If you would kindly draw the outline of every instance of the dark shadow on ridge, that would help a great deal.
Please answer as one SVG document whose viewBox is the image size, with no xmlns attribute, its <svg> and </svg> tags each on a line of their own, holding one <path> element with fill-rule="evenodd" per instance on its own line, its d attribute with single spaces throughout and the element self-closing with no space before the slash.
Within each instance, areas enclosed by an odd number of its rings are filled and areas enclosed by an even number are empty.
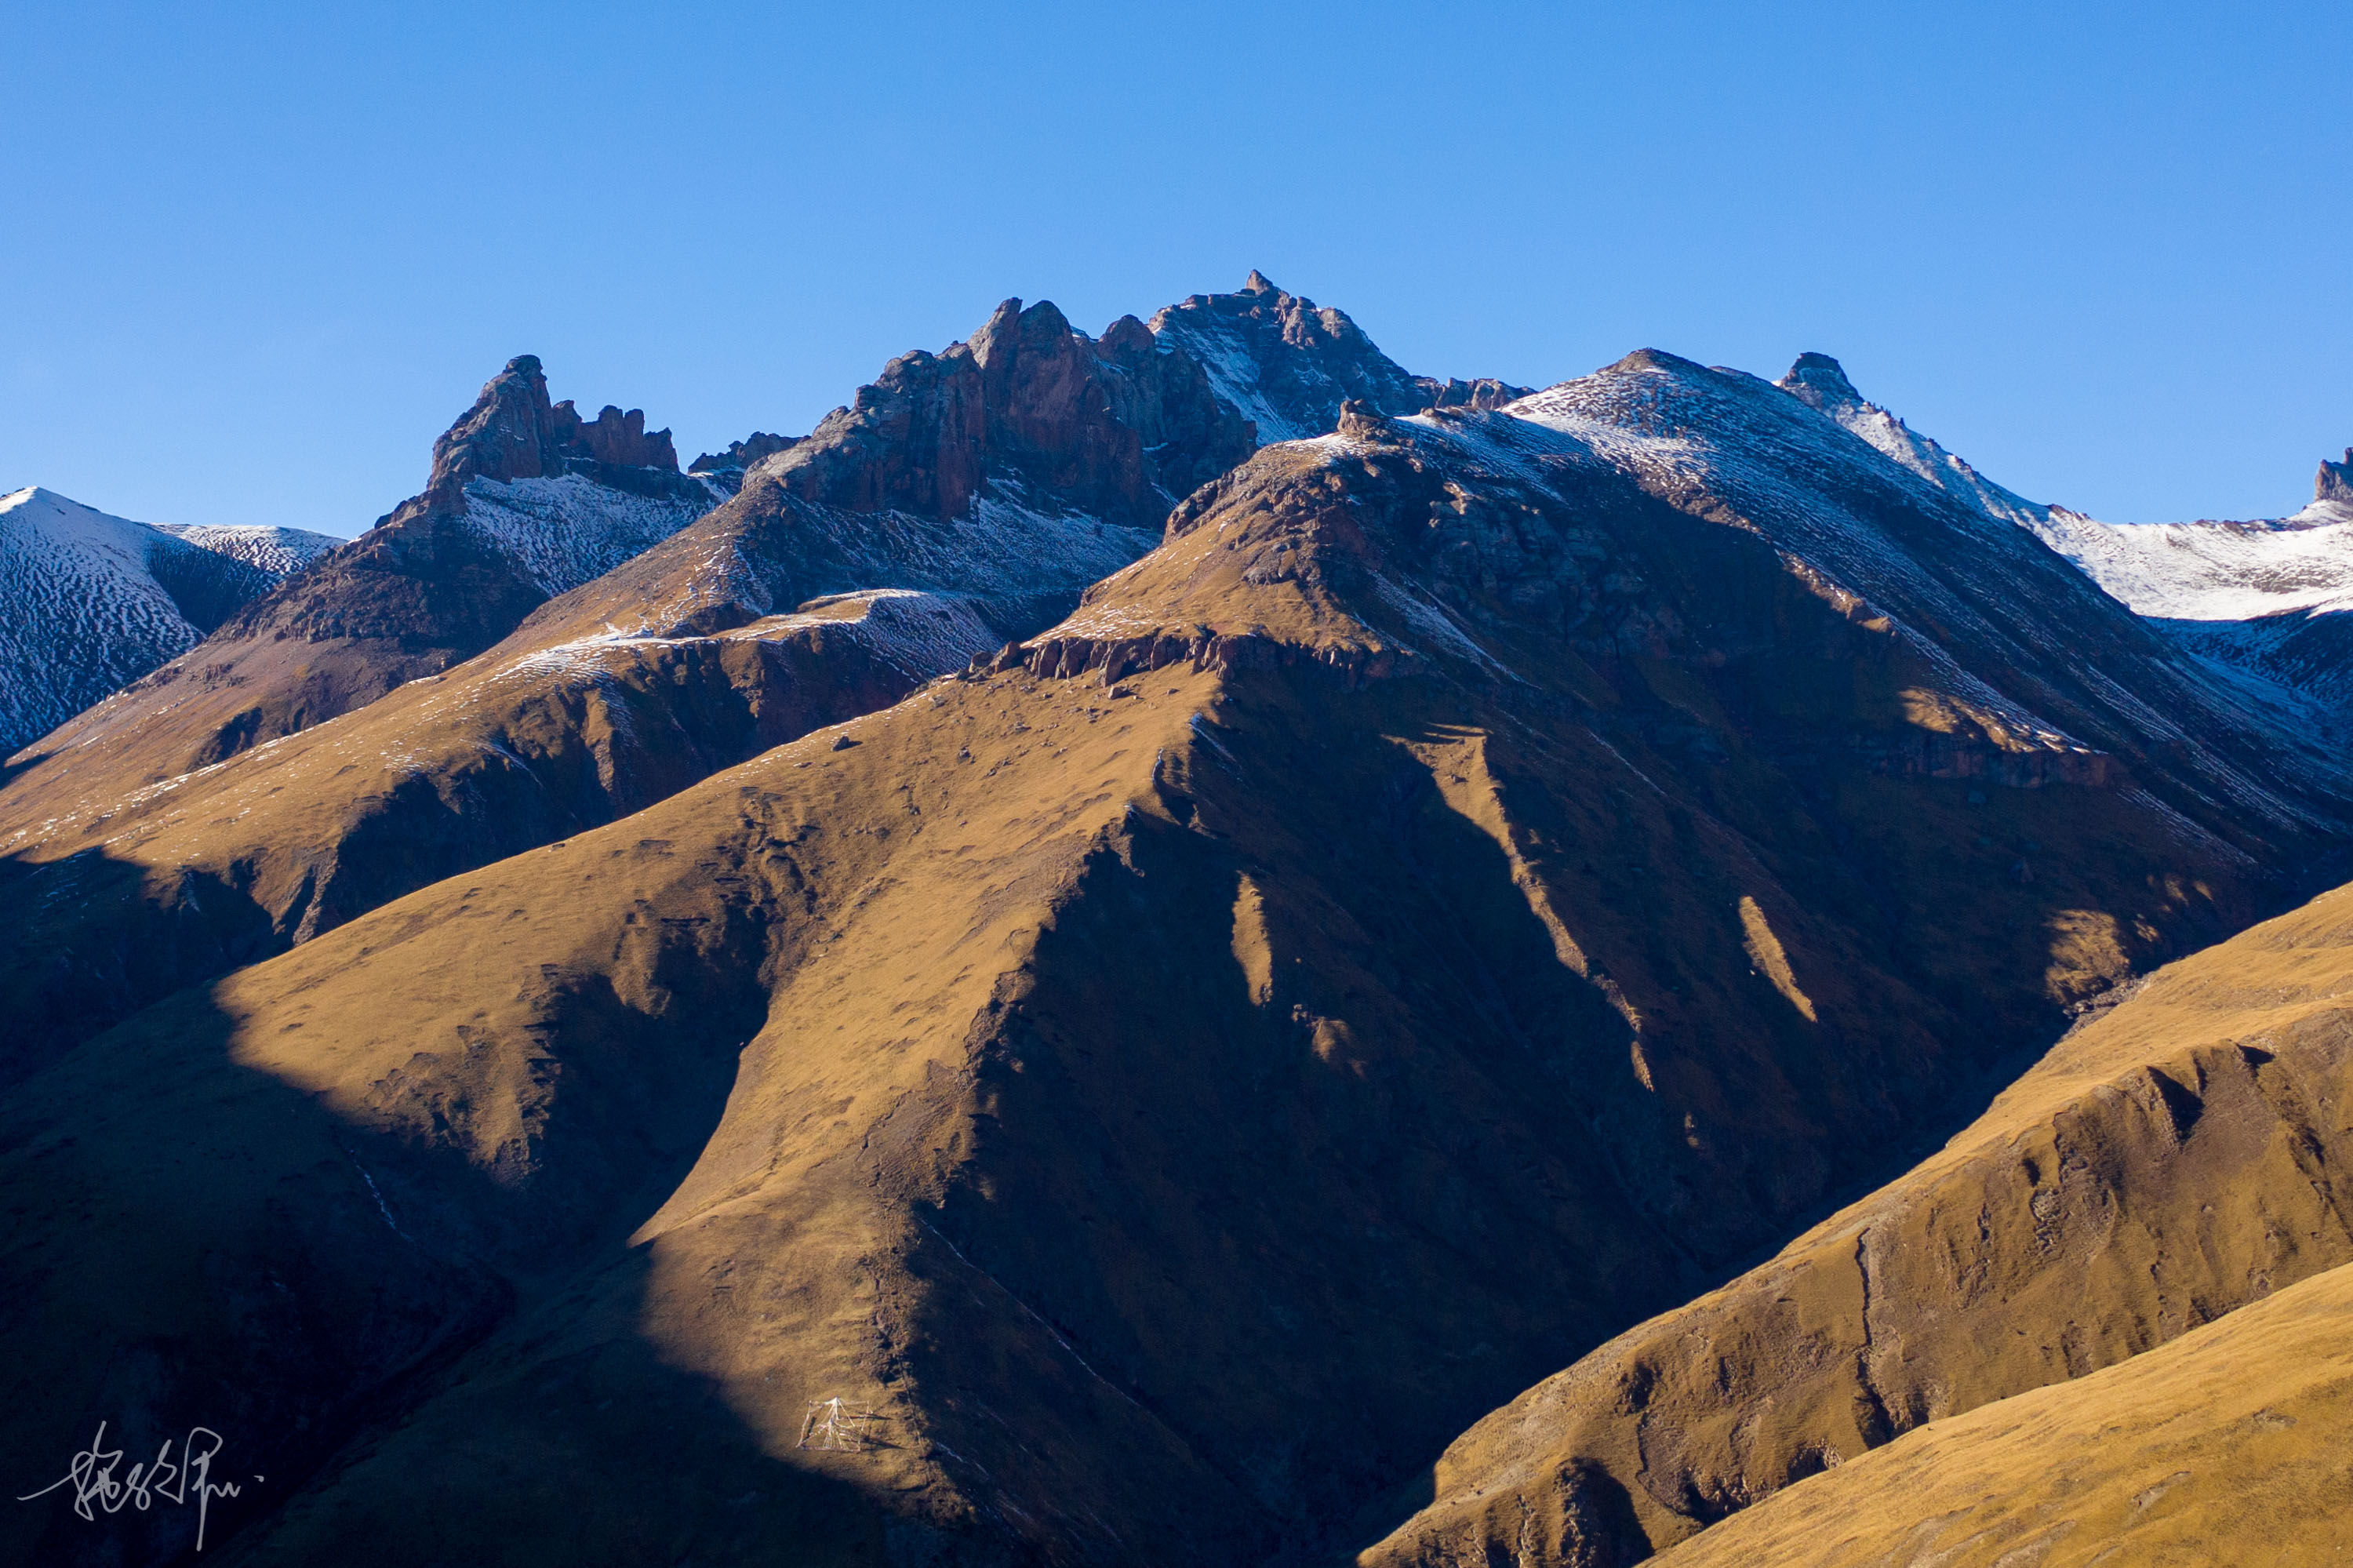
<svg viewBox="0 0 2353 1568">
<path fill-rule="evenodd" d="M 133 1017 L 18 1085 L 0 1103 L 0 1199 L 13 1217 L 0 1246 L 0 1330 L 11 1346 L 0 1467 L 25 1493 L 58 1477 L 103 1421 L 126 1469 L 199 1425 L 223 1439 L 211 1476 L 239 1489 L 211 1499 L 201 1559 L 192 1501 L 76 1518 L 69 1489 L 11 1507 L 0 1523 L 0 1559 L 119 1568 L 185 1562 L 530 1564 L 773 1561 L 778 1541 L 805 1542 L 808 1563 L 877 1563 L 882 1527 L 871 1504 L 844 1485 L 775 1462 L 703 1380 L 664 1365 L 636 1330 L 646 1256 L 625 1239 L 674 1187 L 722 1114 L 741 1046 L 763 1017 L 754 962 L 694 967 L 674 948 L 653 962 L 681 1004 L 675 1018 L 651 1018 L 621 1003 L 603 978 L 552 974 L 543 1016 L 562 1039 L 566 1075 L 551 1106 L 537 1174 L 519 1183 L 473 1164 L 453 1146 L 355 1122 L 316 1096 L 230 1058 L 234 1024 L 205 991 L 188 991 Z M 386 1450 L 406 1456 L 390 1476 L 367 1459 Z"/>
</svg>

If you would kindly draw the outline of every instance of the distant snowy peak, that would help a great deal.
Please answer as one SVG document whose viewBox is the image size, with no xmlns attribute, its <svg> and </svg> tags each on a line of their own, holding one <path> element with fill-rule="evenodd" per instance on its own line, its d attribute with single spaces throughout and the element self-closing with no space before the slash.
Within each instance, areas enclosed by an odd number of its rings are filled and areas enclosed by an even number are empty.
<svg viewBox="0 0 2353 1568">
<path fill-rule="evenodd" d="M 2272 615 L 2353 609 L 2353 505 L 2317 502 L 2291 519 L 2122 524 L 2105 523 L 2055 507 L 2034 531 L 2136 612 L 2152 619 L 2204 621 L 2247 620 Z"/>
<path fill-rule="evenodd" d="M 1529 390 L 1491 379 L 1441 382 L 1410 374 L 1382 352 L 1345 313 L 1284 291 L 1254 269 L 1238 293 L 1195 295 L 1155 313 L 1148 328 L 1166 350 L 1181 348 L 1201 363 L 1219 398 L 1255 423 L 1260 444 L 1319 437 L 1335 429 L 1342 403 L 1356 399 L 1387 415 L 1408 415 L 1436 406 L 1495 408 Z"/>
<path fill-rule="evenodd" d="M 341 541 L 294 530 L 238 527 L 158 528 L 97 511 L 44 488 L 32 487 L 0 497 L 0 755 L 7 755 L 100 698 L 190 648 L 238 608 L 267 591 L 291 570 Z"/>
<path fill-rule="evenodd" d="M 1912 429 L 1892 411 L 1864 399 L 1851 383 L 1839 362 L 1826 354 L 1803 353 L 1776 386 L 1822 413 L 1908 470 L 1995 520 L 2039 529 L 2049 510 L 1987 479 L 1964 460 Z"/>
<path fill-rule="evenodd" d="M 243 563 L 280 578 L 299 571 L 323 554 L 348 542 L 342 538 L 301 529 L 259 525 L 160 524 L 151 527 L 192 546 Z"/>
</svg>

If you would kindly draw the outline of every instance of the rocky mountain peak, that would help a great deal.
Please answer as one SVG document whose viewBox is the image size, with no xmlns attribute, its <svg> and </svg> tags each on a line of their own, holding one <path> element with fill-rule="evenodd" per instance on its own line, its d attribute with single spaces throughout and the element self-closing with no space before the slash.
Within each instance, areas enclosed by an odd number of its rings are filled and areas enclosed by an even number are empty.
<svg viewBox="0 0 2353 1568">
<path fill-rule="evenodd" d="M 1828 355 L 1810 351 L 1800 354 L 1790 368 L 1775 385 L 1817 409 L 1827 412 L 1860 406 L 1865 401 L 1845 375 L 1840 362 Z"/>
<path fill-rule="evenodd" d="M 900 355 L 776 464 L 776 481 L 798 499 L 859 512 L 899 511 L 944 520 L 964 515 L 985 489 L 995 486 L 1033 509 L 1078 511 L 1138 527 L 1155 527 L 1175 500 L 1240 461 L 1255 444 L 1250 422 L 1219 402 L 1200 363 L 1176 345 L 1164 345 L 1132 315 L 1113 323 L 1100 342 L 1076 331 L 1056 305 L 1012 299 L 1003 301 L 965 343 Z"/>
<path fill-rule="evenodd" d="M 2325 460 L 2321 462 L 2316 481 L 2316 500 L 2353 505 L 2353 447 L 2348 447 L 2343 461 L 2334 462 Z"/>
<path fill-rule="evenodd" d="M 628 490 L 666 489 L 659 476 L 678 474 L 678 462 L 669 429 L 647 432 L 644 412 L 606 405 L 595 421 L 583 421 L 572 401 L 551 403 L 541 359 L 521 354 L 483 387 L 473 406 L 434 442 L 432 474 L 422 499 L 437 510 L 459 510 L 465 483 L 477 477 L 502 482 L 580 472 Z"/>
<path fill-rule="evenodd" d="M 732 442 L 722 452 L 700 454 L 688 468 L 691 473 L 739 476 L 764 460 L 796 444 L 801 439 L 756 430 L 746 438 Z"/>
<path fill-rule="evenodd" d="M 1163 345 L 1182 347 L 1200 360 L 1219 397 L 1254 422 L 1261 442 L 1303 439 L 1333 430 L 1342 401 L 1356 397 L 1384 413 L 1410 414 L 1430 404 L 1417 379 L 1382 352 L 1345 313 L 1283 291 L 1254 270 L 1238 293 L 1195 295 L 1154 314 L 1149 328 Z"/>
<path fill-rule="evenodd" d="M 1149 328 L 1136 316 L 1129 314 L 1121 317 L 1110 324 L 1097 343 L 1097 352 L 1104 357 L 1134 364 L 1156 351 L 1157 344 Z"/>
</svg>

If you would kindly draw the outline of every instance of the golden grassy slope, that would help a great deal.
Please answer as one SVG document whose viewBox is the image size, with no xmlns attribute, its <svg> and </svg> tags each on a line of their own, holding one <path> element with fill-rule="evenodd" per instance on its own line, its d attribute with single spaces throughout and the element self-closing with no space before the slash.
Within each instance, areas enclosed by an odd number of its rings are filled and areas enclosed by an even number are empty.
<svg viewBox="0 0 2353 1568">
<path fill-rule="evenodd" d="M 1905 1177 L 1812 1229 L 1767 1265 L 1617 1340 L 1504 1407 L 1456 1440 L 1436 1467 L 1435 1500 L 1362 1558 L 1367 1563 L 1480 1562 L 1496 1545 L 1539 1539 L 1557 1560 L 1583 1565 L 1631 1561 L 1645 1542 L 1663 1546 L 1913 1428 L 2122 1361 L 2293 1282 L 2353 1260 L 2353 1237 L 2335 1176 L 2353 1151 L 2343 1113 L 2353 1075 L 2353 889 L 2341 890 L 2158 971 L 2121 1004 L 2071 1033 L 1968 1128 Z"/>
<path fill-rule="evenodd" d="M 17 1097 L 12 1147 L 35 1125 L 72 1126 L 15 1170 L 16 1202 L 79 1224 L 16 1238 L 12 1322 L 39 1351 L 19 1362 L 12 1438 L 51 1440 L 89 1407 L 138 1408 L 149 1383 L 118 1349 L 153 1332 L 212 1348 L 209 1360 L 174 1353 L 173 1404 L 248 1412 L 243 1442 L 280 1446 L 271 1467 L 301 1473 L 294 1420 L 328 1425 L 477 1320 L 487 1263 L 516 1280 L 531 1315 L 476 1354 L 434 1428 L 395 1483 L 354 1485 L 344 1504 L 385 1519 L 339 1539 L 339 1559 L 411 1562 L 438 1520 L 473 1538 L 512 1500 L 470 1462 L 490 1446 L 547 1489 L 552 1510 L 575 1508 L 566 1466 L 636 1463 L 617 1450 L 644 1403 L 723 1403 L 753 1457 L 789 1455 L 808 1399 L 835 1393 L 905 1407 L 880 1381 L 905 1349 L 873 1334 L 874 1315 L 923 1290 L 896 1257 L 927 1239 L 902 1204 L 937 1181 L 931 1147 L 972 1113 L 968 1035 L 1048 920 L 1050 899 L 1186 720 L 1185 702 L 1127 700 L 1112 724 L 964 695 L 946 722 L 852 726 L 866 744 L 838 753 L 807 740 L 611 828 L 412 896 L 91 1044 Z M 485 1438 L 468 1403 L 518 1358 L 543 1380 L 547 1336 L 576 1340 L 619 1382 L 620 1415 L 591 1424 L 617 1451 L 580 1457 L 554 1436 L 534 1442 L 530 1400 L 493 1402 L 512 1444 Z M 248 1276 L 301 1277 L 317 1316 L 264 1345 L 240 1318 Z M 939 1460 L 916 1433 L 893 1449 L 792 1465 L 849 1469 L 883 1490 L 936 1484 Z M 385 1351 L 383 1328 L 335 1306 L 356 1298 L 388 1299 L 420 1328 Z M 1087 1378 L 1070 1362 L 1040 1369 L 1037 1399 L 1085 1402 Z M 1057 754 L 1046 789 L 1003 788 L 1007 768 L 1042 751 Z M 533 1277 L 586 1258 L 600 1263 L 554 1303 Z M 986 1288 L 933 1241 L 925 1259 L 958 1295 Z M 480 1548 L 564 1562 L 566 1532 Z M 993 779 L 976 815 L 940 798 Z M 290 1381 L 307 1361 L 341 1374 Z M 628 1561 L 625 1537 L 595 1549 Z"/>
<path fill-rule="evenodd" d="M 0 795 L 4 894 L 17 912 L 17 938 L 0 960 L 0 1002 L 18 1022 L 11 1072 L 169 991 L 310 938 L 422 885 L 628 813 L 764 748 L 894 702 L 924 676 L 864 626 L 869 599 L 851 595 L 708 637 L 597 641 L 568 647 L 511 643 L 442 674 L 411 682 L 360 709 L 187 774 L 125 792 L 107 753 L 91 769 L 50 768 Z"/>
<path fill-rule="evenodd" d="M 2241 1568 L 2289 1568 L 2353 1562 L 2353 1266 L 2336 1267 L 2136 1359 L 2068 1384 L 2021 1394 L 1925 1427 L 1736 1515 L 1655 1560 L 1663 1568 L 1936 1564 L 1938 1568 L 2062 1568 L 2237 1565 Z"/>
</svg>

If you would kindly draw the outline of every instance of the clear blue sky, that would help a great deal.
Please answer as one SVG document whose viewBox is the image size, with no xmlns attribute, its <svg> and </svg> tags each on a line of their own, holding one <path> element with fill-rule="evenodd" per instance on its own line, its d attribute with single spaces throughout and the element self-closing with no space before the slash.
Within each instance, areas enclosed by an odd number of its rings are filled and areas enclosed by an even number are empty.
<svg viewBox="0 0 2353 1568">
<path fill-rule="evenodd" d="M 800 433 L 897 352 L 965 336 L 1000 297 L 1053 298 L 1085 329 L 1263 270 L 1283 286 L 1345 309 L 1410 370 L 1550 383 L 1649 344 L 1774 376 L 1804 348 L 1839 355 L 1860 387 L 2013 488 L 2117 520 L 2276 514 L 2302 504 L 2315 464 L 2353 440 L 2353 5 L 1753 4 L 947 5 L 58 5 L 1 0 L 0 490 L 35 482 L 145 521 L 279 523 L 350 534 L 422 485 L 429 443 L 510 355 L 541 355 L 557 397 L 643 407 L 688 457 L 757 428 Z"/>
</svg>

